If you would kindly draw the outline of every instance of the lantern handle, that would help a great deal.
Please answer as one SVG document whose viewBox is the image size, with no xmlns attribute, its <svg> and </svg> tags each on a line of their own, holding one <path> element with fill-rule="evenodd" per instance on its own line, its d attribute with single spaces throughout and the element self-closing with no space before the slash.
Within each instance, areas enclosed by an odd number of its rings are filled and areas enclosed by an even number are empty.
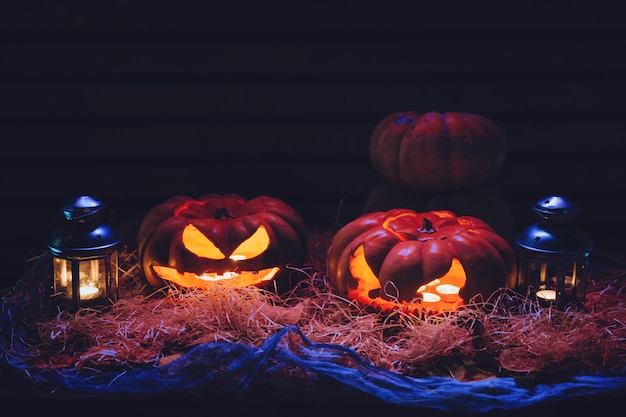
<svg viewBox="0 0 626 417">
<path fill-rule="evenodd" d="M 87 217 L 92 216 L 105 210 L 105 205 L 99 200 L 90 196 L 83 195 L 74 199 L 68 200 L 63 206 L 62 211 L 66 219 L 70 221 L 77 220 L 81 222 Z"/>
</svg>

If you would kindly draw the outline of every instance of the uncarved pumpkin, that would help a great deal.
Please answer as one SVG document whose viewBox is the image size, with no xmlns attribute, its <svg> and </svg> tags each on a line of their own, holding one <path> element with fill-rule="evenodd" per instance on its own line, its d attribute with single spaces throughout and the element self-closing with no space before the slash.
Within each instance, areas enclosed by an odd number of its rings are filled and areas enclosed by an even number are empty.
<svg viewBox="0 0 626 417">
<path fill-rule="evenodd" d="M 140 264 L 147 280 L 154 288 L 170 284 L 190 288 L 206 288 L 217 283 L 235 286 L 256 286 L 283 291 L 288 289 L 285 282 L 285 266 L 290 263 L 298 264 L 304 260 L 306 253 L 306 239 L 304 222 L 297 212 L 282 200 L 267 196 L 261 196 L 248 200 L 236 194 L 208 194 L 197 199 L 186 196 L 175 196 L 153 208 L 144 217 L 139 228 L 137 241 Z"/>
<path fill-rule="evenodd" d="M 452 212 L 443 210 L 420 213 L 409 209 L 393 209 L 391 210 L 364 214 L 344 226 L 334 235 L 327 253 L 327 272 L 330 284 L 340 295 L 376 310 L 388 312 L 398 310 L 413 313 L 433 313 L 452 310 L 468 303 L 471 298 L 480 295 L 486 298 L 499 288 L 510 287 L 514 284 L 516 268 L 515 256 L 508 242 L 483 221 L 471 216 L 457 216 Z"/>
<path fill-rule="evenodd" d="M 501 169 L 505 161 L 507 146 L 506 138 L 500 127 L 487 117 L 475 114 L 452 112 L 447 113 L 407 111 L 391 114 L 383 119 L 375 126 L 370 139 L 369 151 L 370 159 L 375 170 L 387 180 L 418 190 L 434 191 L 455 190 L 478 185 L 491 178 Z"/>
<path fill-rule="evenodd" d="M 460 190 L 433 192 L 415 190 L 389 181 L 385 181 L 375 186 L 367 196 L 363 209 L 364 213 L 379 211 L 385 211 L 395 208 L 406 208 L 421 212 L 437 210 L 448 210 L 460 216 L 473 216 L 485 221 L 500 235 L 512 243 L 515 233 L 515 223 L 513 213 L 509 201 L 497 183 L 490 181 L 480 185 Z"/>
</svg>

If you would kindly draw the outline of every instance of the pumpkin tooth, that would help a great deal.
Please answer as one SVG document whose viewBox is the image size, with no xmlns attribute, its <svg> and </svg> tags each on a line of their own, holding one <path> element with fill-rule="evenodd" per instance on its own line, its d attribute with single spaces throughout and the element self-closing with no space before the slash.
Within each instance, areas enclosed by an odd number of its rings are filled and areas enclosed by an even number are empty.
<svg viewBox="0 0 626 417">
<path fill-rule="evenodd" d="M 280 271 L 279 267 L 266 268 L 259 271 L 239 271 L 241 272 L 228 271 L 223 273 L 207 272 L 201 274 L 197 274 L 190 272 L 179 272 L 174 268 L 154 264 L 153 268 L 159 277 L 164 280 L 171 282 L 182 287 L 193 288 L 207 288 L 218 283 L 239 287 L 254 285 L 260 282 L 272 281 L 276 275 Z"/>
</svg>

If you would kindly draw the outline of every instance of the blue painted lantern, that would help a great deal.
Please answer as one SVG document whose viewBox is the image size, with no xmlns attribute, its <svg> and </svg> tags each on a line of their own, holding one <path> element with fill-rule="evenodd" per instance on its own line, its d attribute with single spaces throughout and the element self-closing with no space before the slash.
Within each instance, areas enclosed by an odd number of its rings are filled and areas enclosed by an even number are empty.
<svg viewBox="0 0 626 417">
<path fill-rule="evenodd" d="M 64 305 L 73 310 L 83 307 L 109 303 L 117 301 L 118 293 L 118 249 L 121 243 L 121 238 L 113 228 L 104 222 L 106 207 L 101 201 L 90 196 L 83 195 L 67 201 L 61 209 L 66 221 L 49 237 L 48 245 L 53 261 L 53 297 L 60 305 Z"/>
<path fill-rule="evenodd" d="M 532 205 L 532 210 L 540 216 L 541 220 L 522 231 L 515 239 L 519 255 L 517 277 L 517 289 L 544 307 L 553 306 L 562 310 L 571 307 L 583 307 L 586 295 L 586 287 L 589 276 L 589 257 L 594 244 L 581 228 L 574 224 L 573 220 L 580 210 L 576 203 L 559 195 L 553 195 L 541 199 Z"/>
</svg>

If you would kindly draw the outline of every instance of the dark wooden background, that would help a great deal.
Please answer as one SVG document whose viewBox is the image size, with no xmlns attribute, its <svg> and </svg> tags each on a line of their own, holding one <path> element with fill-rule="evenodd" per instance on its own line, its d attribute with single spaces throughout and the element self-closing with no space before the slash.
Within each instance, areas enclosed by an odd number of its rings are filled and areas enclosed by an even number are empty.
<svg viewBox="0 0 626 417">
<path fill-rule="evenodd" d="M 618 7 L 582 6 L 568 2 L 489 2 L 251 1 L 202 1 L 14 2 L 1 6 L 0 21 L 0 223 L 4 231 L 0 263 L 4 287 L 10 285 L 28 268 L 27 258 L 40 253 L 60 215 L 58 209 L 66 199 L 82 192 L 102 198 L 111 209 L 112 221 L 133 239 L 133 227 L 149 208 L 176 194 L 196 196 L 211 192 L 234 192 L 250 198 L 262 194 L 280 197 L 298 209 L 311 229 L 333 227 L 358 215 L 368 194 L 382 179 L 372 169 L 367 152 L 371 130 L 385 115 L 402 110 L 479 112 L 495 120 L 506 133 L 510 151 L 498 180 L 509 201 L 519 230 L 534 219 L 529 204 L 546 195 L 559 192 L 576 200 L 583 207 L 579 221 L 602 248 L 619 246 L 625 231 L 626 149 L 626 22 Z"/>
</svg>

